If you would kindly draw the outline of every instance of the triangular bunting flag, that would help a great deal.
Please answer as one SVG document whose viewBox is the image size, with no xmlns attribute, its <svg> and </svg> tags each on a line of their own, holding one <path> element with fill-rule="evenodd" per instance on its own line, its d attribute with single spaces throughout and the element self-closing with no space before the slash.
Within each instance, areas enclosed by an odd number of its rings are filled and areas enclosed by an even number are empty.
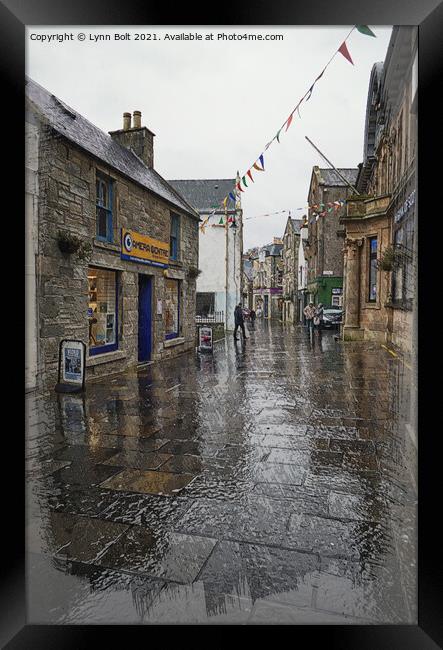
<svg viewBox="0 0 443 650">
<path fill-rule="evenodd" d="M 276 135 L 277 136 L 275 136 L 278 142 L 280 142 L 279 139 L 279 137 L 281 129 L 280 129 Z"/>
<path fill-rule="evenodd" d="M 247 173 L 247 174 L 253 183 L 254 182 L 255 182 L 252 176 L 250 168 Z"/>
<path fill-rule="evenodd" d="M 226 210 L 227 199 L 228 201 L 228 196 L 226 196 L 223 200 L 223 205 Z"/>
<path fill-rule="evenodd" d="M 361 33 L 369 36 L 376 37 L 376 35 L 370 30 L 368 26 L 364 25 L 356 25 L 357 30 Z"/>
<path fill-rule="evenodd" d="M 237 183 L 236 186 L 239 190 L 239 191 L 243 192 L 245 191 L 241 188 L 240 183 Z"/>
<path fill-rule="evenodd" d="M 231 192 L 230 191 L 229 196 L 232 200 L 233 201 L 235 202 L 235 196 L 233 192 Z"/>
<path fill-rule="evenodd" d="M 223 217 L 221 217 L 219 223 L 219 225 L 223 225 L 224 221 L 223 222 Z"/>
<path fill-rule="evenodd" d="M 346 45 L 346 42 L 344 41 L 338 50 L 352 65 L 353 63 L 353 62 Z"/>
<path fill-rule="evenodd" d="M 293 118 L 293 114 L 292 112 L 288 119 L 286 123 L 286 132 L 291 124 Z"/>
<path fill-rule="evenodd" d="M 242 181 L 245 187 L 248 187 L 245 179 L 245 176 L 243 176 L 242 179 Z"/>
<path fill-rule="evenodd" d="M 262 168 L 263 172 L 265 170 L 264 163 L 264 157 L 262 153 L 259 158 Z"/>
</svg>

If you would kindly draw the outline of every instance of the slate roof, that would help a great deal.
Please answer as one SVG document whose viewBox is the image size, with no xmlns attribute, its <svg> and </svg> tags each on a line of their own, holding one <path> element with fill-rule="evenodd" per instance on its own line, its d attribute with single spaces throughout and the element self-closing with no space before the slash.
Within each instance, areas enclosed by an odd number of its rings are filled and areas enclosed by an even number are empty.
<svg viewBox="0 0 443 650">
<path fill-rule="evenodd" d="M 211 212 L 215 206 L 219 206 L 223 200 L 235 187 L 236 179 L 196 179 L 194 180 L 170 180 L 168 181 L 176 191 L 184 197 L 186 201 L 196 209 L 201 214 L 207 214 Z M 235 210 L 235 203 L 230 199 L 227 200 L 227 210 Z M 225 209 L 221 208 L 217 212 L 223 213 Z"/>
<path fill-rule="evenodd" d="M 251 260 L 245 259 L 243 261 L 243 271 L 249 280 L 253 280 L 253 264 Z"/>
<path fill-rule="evenodd" d="M 282 253 L 283 248 L 283 244 L 267 244 L 269 245 L 262 246 L 260 250 L 264 250 L 271 256 L 280 256 Z"/>
<path fill-rule="evenodd" d="M 300 228 L 303 222 L 303 221 L 299 219 L 295 219 L 291 217 L 291 222 L 295 233 L 298 234 L 300 233 Z"/>
<path fill-rule="evenodd" d="M 322 181 L 321 180 L 320 185 L 333 186 L 347 186 L 345 182 L 341 179 L 333 169 L 319 169 Z M 340 173 L 350 184 L 355 186 L 356 181 L 358 173 L 358 168 L 337 168 Z"/>
<path fill-rule="evenodd" d="M 113 140 L 111 136 L 102 131 L 77 112 L 27 76 L 26 81 L 26 95 L 50 126 L 70 141 L 90 154 L 144 187 L 158 196 L 184 211 L 197 219 L 198 215 L 180 194 L 164 179 L 153 169 L 148 168 L 136 154 Z"/>
</svg>

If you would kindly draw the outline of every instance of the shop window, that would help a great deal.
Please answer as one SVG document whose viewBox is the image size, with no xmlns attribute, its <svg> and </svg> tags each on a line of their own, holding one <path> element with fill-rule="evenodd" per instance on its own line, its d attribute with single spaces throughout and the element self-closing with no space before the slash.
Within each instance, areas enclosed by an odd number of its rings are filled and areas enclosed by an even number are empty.
<svg viewBox="0 0 443 650">
<path fill-rule="evenodd" d="M 96 180 L 96 233 L 97 239 L 104 241 L 111 242 L 113 241 L 113 226 L 112 203 L 112 181 L 109 179 L 99 175 L 97 175 Z"/>
<path fill-rule="evenodd" d="M 407 309 L 411 309 L 414 294 L 415 284 L 415 267 L 413 261 L 414 231 L 413 222 L 413 217 L 410 217 L 397 228 L 394 233 L 394 245 L 398 261 L 395 266 L 392 276 L 392 294 L 394 304 L 401 306 Z"/>
<path fill-rule="evenodd" d="M 205 292 L 198 292 L 196 295 L 196 316 L 206 317 L 214 314 L 215 302 L 215 293 Z"/>
<path fill-rule="evenodd" d="M 180 219 L 179 215 L 173 213 L 171 214 L 170 235 L 170 258 L 173 260 L 179 260 L 180 254 Z"/>
<path fill-rule="evenodd" d="M 118 290 L 117 273 L 113 271 L 89 266 L 88 271 L 89 297 L 88 304 L 89 334 L 89 354 L 92 355 L 109 352 L 118 349 L 117 323 L 118 303 Z"/>
<path fill-rule="evenodd" d="M 179 337 L 180 319 L 180 283 L 178 280 L 166 279 L 165 284 L 165 311 L 164 309 L 165 317 L 165 339 L 171 339 Z"/>
<path fill-rule="evenodd" d="M 368 239 L 369 247 L 369 279 L 368 294 L 369 292 L 368 301 L 371 302 L 375 302 L 377 297 L 377 237 L 372 237 Z"/>
</svg>

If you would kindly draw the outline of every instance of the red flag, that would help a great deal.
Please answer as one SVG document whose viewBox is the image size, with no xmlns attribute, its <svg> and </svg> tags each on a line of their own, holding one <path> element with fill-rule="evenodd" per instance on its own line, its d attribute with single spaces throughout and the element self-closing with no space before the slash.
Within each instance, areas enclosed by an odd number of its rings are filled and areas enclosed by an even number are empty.
<svg viewBox="0 0 443 650">
<path fill-rule="evenodd" d="M 244 190 L 241 188 L 240 183 L 237 183 L 236 187 L 241 191 L 243 192 Z"/>
<path fill-rule="evenodd" d="M 251 181 L 255 182 L 254 181 L 254 180 L 251 173 L 251 170 L 249 170 L 248 169 L 247 174 L 250 177 Z"/>
<path fill-rule="evenodd" d="M 344 41 L 338 50 L 352 65 L 353 63 L 353 62 L 346 45 L 346 42 Z"/>
<path fill-rule="evenodd" d="M 288 119 L 286 123 L 286 131 L 287 131 L 291 123 L 293 118 L 293 115 L 292 112 Z"/>
</svg>

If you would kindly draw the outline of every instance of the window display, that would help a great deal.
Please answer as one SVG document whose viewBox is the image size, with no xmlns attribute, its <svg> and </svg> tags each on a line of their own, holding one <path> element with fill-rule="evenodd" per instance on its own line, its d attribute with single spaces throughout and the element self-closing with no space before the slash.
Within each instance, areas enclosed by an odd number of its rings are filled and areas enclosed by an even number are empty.
<svg viewBox="0 0 443 650">
<path fill-rule="evenodd" d="M 89 323 L 89 351 L 91 355 L 109 351 L 117 349 L 116 312 L 117 314 L 117 287 L 116 272 L 98 268 L 89 267 L 88 271 L 89 293 L 88 315 Z"/>
<path fill-rule="evenodd" d="M 368 300 L 371 302 L 375 302 L 377 297 L 377 237 L 370 237 L 369 240 L 369 295 Z"/>
<path fill-rule="evenodd" d="M 168 279 L 165 282 L 165 306 L 164 311 L 165 333 L 165 338 L 168 339 L 179 337 L 179 322 L 180 300 L 180 281 Z"/>
</svg>

